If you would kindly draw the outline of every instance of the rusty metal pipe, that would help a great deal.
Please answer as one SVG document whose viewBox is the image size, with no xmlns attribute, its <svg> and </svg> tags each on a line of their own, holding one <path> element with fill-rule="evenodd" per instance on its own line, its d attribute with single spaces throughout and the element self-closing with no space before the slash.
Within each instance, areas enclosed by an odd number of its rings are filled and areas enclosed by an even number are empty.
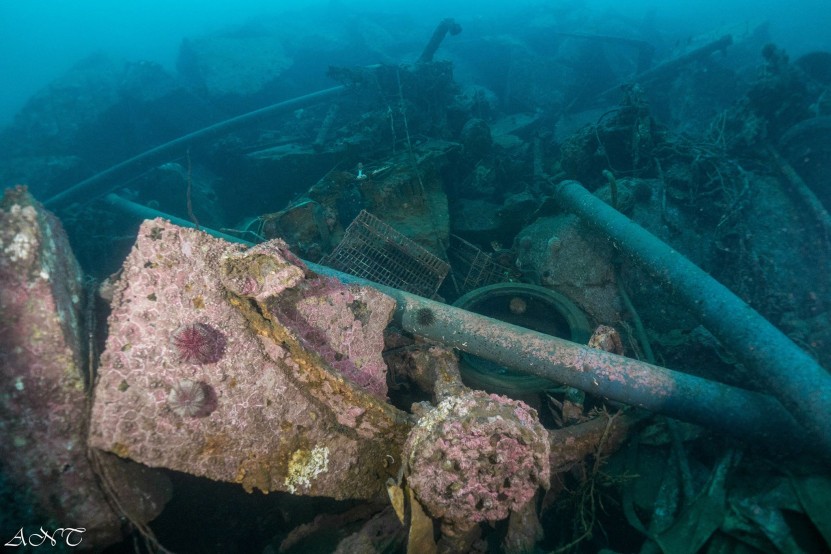
<svg viewBox="0 0 831 554">
<path fill-rule="evenodd" d="M 798 422 L 805 426 L 821 451 L 831 455 L 831 426 L 828 421 L 831 410 L 831 374 L 756 311 L 684 256 L 638 225 L 594 196 L 576 181 L 564 181 L 556 185 L 555 196 L 562 206 L 613 239 L 618 249 L 630 256 L 657 279 L 662 288 L 670 292 L 743 364 L 758 377 L 770 395 L 776 397 Z"/>
</svg>

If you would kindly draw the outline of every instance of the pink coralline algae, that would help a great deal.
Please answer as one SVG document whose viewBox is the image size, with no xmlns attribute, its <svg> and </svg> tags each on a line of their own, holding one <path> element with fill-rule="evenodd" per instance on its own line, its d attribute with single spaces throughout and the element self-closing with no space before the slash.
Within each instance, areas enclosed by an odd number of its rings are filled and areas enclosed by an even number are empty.
<svg viewBox="0 0 831 554">
<path fill-rule="evenodd" d="M 198 322 L 181 326 L 173 333 L 172 341 L 178 353 L 180 361 L 200 364 L 217 363 L 224 354 L 226 343 L 224 335 L 216 328 L 207 324 Z"/>
<path fill-rule="evenodd" d="M 547 488 L 549 484 L 549 443 L 547 433 L 539 422 L 535 411 L 522 402 L 479 391 L 470 391 L 458 396 L 448 397 L 420 419 L 408 438 L 404 450 L 409 473 L 407 480 L 419 501 L 433 517 L 464 526 L 471 523 L 501 520 L 530 501 L 539 487 Z"/>
</svg>

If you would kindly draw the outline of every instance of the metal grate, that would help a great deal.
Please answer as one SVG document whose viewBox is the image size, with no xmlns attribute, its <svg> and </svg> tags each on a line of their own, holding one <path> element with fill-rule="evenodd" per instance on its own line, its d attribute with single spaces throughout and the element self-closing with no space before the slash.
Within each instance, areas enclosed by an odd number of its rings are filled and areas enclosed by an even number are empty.
<svg viewBox="0 0 831 554">
<path fill-rule="evenodd" d="M 429 298 L 433 296 L 449 271 L 450 265 L 434 255 L 365 210 L 362 210 L 349 226 L 337 247 L 321 261 L 322 264 L 347 273 Z"/>
<path fill-rule="evenodd" d="M 490 254 L 484 252 L 469 242 L 455 235 L 450 235 L 448 255 L 453 268 L 454 280 L 459 289 L 458 293 L 465 293 L 481 287 L 507 281 L 512 272 L 511 268 L 502 265 L 495 261 Z"/>
</svg>

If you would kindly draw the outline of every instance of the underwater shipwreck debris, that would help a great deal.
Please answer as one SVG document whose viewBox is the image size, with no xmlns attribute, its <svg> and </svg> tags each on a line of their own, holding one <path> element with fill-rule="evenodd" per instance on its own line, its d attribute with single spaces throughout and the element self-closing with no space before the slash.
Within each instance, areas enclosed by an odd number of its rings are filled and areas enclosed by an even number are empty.
<svg viewBox="0 0 831 554">
<path fill-rule="evenodd" d="M 201 234 L 156 225 L 130 258 L 134 271 L 117 282 L 116 309 L 122 308 L 128 297 L 136 306 L 136 312 L 122 312 L 116 328 L 131 340 L 112 343 L 106 392 L 102 387 L 100 404 L 114 435 L 121 433 L 136 443 L 121 442 L 121 436 L 107 444 L 116 454 L 158 460 L 156 448 L 180 462 L 180 467 L 207 466 L 229 458 L 235 472 L 229 480 L 243 485 L 227 486 L 182 476 L 201 490 L 241 492 L 266 485 L 277 492 L 266 500 L 283 514 L 315 505 L 316 514 L 350 504 L 367 510 L 360 517 L 370 518 L 372 510 L 379 510 L 378 483 L 392 473 L 398 478 L 404 456 L 394 453 L 405 444 L 416 418 L 387 407 L 384 364 L 379 361 L 380 328 L 384 326 L 390 311 L 380 306 L 388 301 L 376 290 L 344 285 L 320 276 L 338 275 L 292 258 L 280 242 L 244 250 L 203 239 Z M 448 45 L 465 49 L 457 58 L 465 75 L 490 86 L 498 95 L 481 86 L 469 102 L 451 104 L 456 85 L 447 63 L 445 81 L 428 76 L 439 76 L 441 53 L 437 51 L 448 30 L 437 31 L 417 64 L 355 71 L 366 73 L 366 81 L 348 101 L 336 96 L 330 106 L 301 110 L 282 127 L 270 125 L 259 133 L 245 128 L 239 136 L 218 141 L 210 151 L 224 154 L 212 158 L 231 183 L 241 186 L 258 199 L 253 203 L 234 199 L 246 218 L 251 205 L 273 210 L 283 204 L 281 195 L 300 183 L 313 183 L 305 170 L 295 183 L 286 184 L 282 142 L 311 141 L 317 154 L 308 156 L 321 170 L 335 166 L 328 175 L 342 177 L 345 193 L 329 203 L 311 194 L 270 220 L 276 229 L 256 237 L 282 238 L 304 259 L 319 261 L 341 237 L 343 228 L 363 206 L 415 241 L 410 229 L 399 228 L 401 222 L 422 221 L 425 229 L 440 221 L 443 232 L 434 232 L 441 250 L 447 237 L 447 199 L 441 211 L 432 204 L 432 214 L 441 216 L 429 221 L 418 212 L 431 198 L 423 195 L 433 177 L 423 171 L 421 146 L 434 137 L 458 141 L 461 133 L 467 163 L 483 161 L 472 173 L 459 162 L 459 153 L 444 147 L 450 163 L 437 173 L 436 190 L 447 190 L 452 204 L 467 204 L 488 194 L 495 221 L 502 220 L 498 212 L 506 194 L 508 199 L 526 198 L 529 202 L 504 202 L 502 209 L 525 230 L 513 242 L 514 248 L 493 247 L 497 255 L 471 253 L 470 271 L 462 272 L 472 283 L 486 284 L 486 277 L 498 281 L 509 278 L 537 279 L 550 288 L 560 286 L 545 267 L 523 265 L 522 276 L 510 272 L 519 267 L 514 258 L 496 256 L 506 251 L 526 260 L 520 253 L 533 249 L 551 253 L 546 259 L 563 270 L 574 248 L 592 250 L 590 242 L 572 240 L 566 232 L 530 235 L 526 215 L 536 218 L 545 211 L 531 204 L 539 195 L 549 194 L 557 181 L 548 179 L 546 171 L 559 172 L 568 159 L 562 138 L 567 131 L 559 117 L 581 77 L 599 81 L 584 90 L 602 90 L 614 81 L 602 81 L 603 71 L 585 73 L 583 63 L 568 66 L 571 44 L 551 43 L 552 28 L 545 22 L 516 35 Z M 704 482 L 704 467 L 716 462 L 721 450 L 739 443 L 717 434 L 721 430 L 747 441 L 746 457 L 753 457 L 737 477 L 744 482 L 730 492 L 729 502 L 719 502 L 734 515 L 737 511 L 745 517 L 726 519 L 718 535 L 727 533 L 727 525 L 747 524 L 765 527 L 763 519 L 782 515 L 778 510 L 768 511 L 768 483 L 758 474 L 758 465 L 776 466 L 774 471 L 789 471 L 788 467 L 765 459 L 761 465 L 755 448 L 757 439 L 775 447 L 787 457 L 806 443 L 800 426 L 774 397 L 773 390 L 761 389 L 755 379 L 746 383 L 733 375 L 731 387 L 603 353 L 592 353 L 582 346 L 564 343 L 469 315 L 449 307 L 410 298 L 400 292 L 390 293 L 398 302 L 395 318 L 405 329 L 388 329 L 388 333 L 412 342 L 387 343 L 388 350 L 408 355 L 404 360 L 384 359 L 391 372 L 396 362 L 409 363 L 412 371 L 395 373 L 403 394 L 390 393 L 396 406 L 409 405 L 403 399 L 425 399 L 421 392 L 432 392 L 432 407 L 425 403 L 411 411 L 423 417 L 451 399 L 467 399 L 470 392 L 462 384 L 452 363 L 456 348 L 530 372 L 551 386 L 551 379 L 578 385 L 592 394 L 569 418 L 563 409 L 541 414 L 559 424 L 576 422 L 565 429 L 547 431 L 552 473 L 569 472 L 561 484 L 567 488 L 601 466 L 600 460 L 640 423 L 631 409 L 614 416 L 591 408 L 610 399 L 645 407 L 714 428 L 716 433 L 693 433 L 674 440 L 671 453 L 667 442 L 651 443 L 645 448 L 648 432 L 640 432 L 631 442 L 633 452 L 640 444 L 666 473 L 619 468 L 622 481 L 637 473 L 641 481 L 654 484 L 691 470 L 683 462 L 689 455 L 696 486 L 675 494 L 679 522 L 683 516 L 692 526 L 700 512 L 693 509 L 711 501 L 703 493 L 712 486 Z M 828 341 L 813 341 L 810 332 L 793 332 L 795 327 L 808 326 L 808 313 L 814 318 L 811 325 L 824 326 L 828 323 L 826 290 L 789 287 L 786 273 L 801 273 L 803 280 L 817 279 L 821 271 L 799 271 L 804 268 L 797 262 L 818 251 L 814 246 L 823 240 L 812 236 L 816 227 L 789 211 L 786 217 L 764 217 L 785 206 L 773 177 L 758 182 L 753 175 L 774 171 L 763 150 L 743 150 L 747 158 L 728 156 L 739 149 L 725 149 L 731 144 L 730 120 L 722 114 L 713 123 L 717 139 L 708 134 L 689 146 L 673 133 L 706 124 L 703 119 L 743 83 L 752 68 L 732 69 L 728 66 L 747 63 L 748 51 L 720 63 L 716 55 L 703 51 L 698 63 L 686 67 L 667 65 L 650 73 L 635 70 L 636 80 L 647 84 L 673 80 L 673 87 L 652 90 L 667 128 L 638 104 L 611 107 L 584 136 L 590 148 L 578 161 L 599 162 L 586 164 L 587 185 L 600 185 L 604 167 L 612 170 L 622 185 L 620 201 L 611 203 L 658 233 L 666 232 L 681 251 L 697 239 L 696 249 L 688 253 L 703 267 L 710 267 L 723 283 L 732 287 L 739 280 L 755 294 L 747 301 L 806 348 L 821 353 Z M 599 287 L 587 288 L 587 280 L 576 285 L 622 318 L 634 309 L 605 302 L 616 293 L 613 285 L 630 285 L 646 274 L 629 259 L 613 255 L 617 250 L 612 241 L 600 239 L 610 250 L 603 255 L 614 262 L 623 262 L 625 273 L 608 272 L 603 282 L 609 295 L 600 298 Z M 685 333 L 692 317 L 668 296 L 652 304 L 646 320 L 656 344 L 675 319 Z M 529 132 L 499 134 L 493 121 L 500 108 L 534 110 L 538 125 L 528 125 Z M 478 525 L 495 549 L 495 538 L 518 520 L 513 516 L 523 511 L 526 521 L 540 526 L 540 518 L 532 501 L 512 510 L 509 523 Z M 365 541 L 353 543 L 352 551 L 368 551 L 368 544 L 378 545 L 380 536 L 394 528 L 399 534 L 403 528 L 387 512 L 377 526 L 367 525 Z M 692 350 L 664 345 L 658 356 L 672 354 L 662 360 L 694 371 L 708 369 L 698 356 L 682 360 Z M 622 547 L 608 526 L 578 548 L 583 551 L 603 547 L 627 550 L 634 548 L 635 539 Z M 632 56 L 597 51 L 598 65 L 620 65 L 608 74 L 622 76 L 625 67 L 634 68 Z M 337 490 L 350 500 L 336 508 L 309 498 L 291 498 L 289 495 L 330 494 Z M 345 490 L 353 469 L 377 456 L 382 463 L 357 474 L 361 490 Z M 716 339 L 695 327 L 695 345 L 715 358 Z M 528 315 L 535 306 L 525 298 L 510 297 L 508 311 L 516 316 Z M 315 519 L 315 532 L 337 529 L 340 533 L 351 527 L 342 519 Z M 560 17 L 548 17 L 567 29 L 586 21 L 582 13 L 561 12 Z M 558 515 L 565 529 L 573 522 L 560 514 L 571 508 L 553 493 L 558 475 L 552 477 L 547 499 L 556 498 Z M 546 521 L 546 544 L 515 547 L 517 552 L 561 547 Z M 778 144 L 784 158 L 800 170 L 799 151 L 783 138 Z M 477 148 L 470 131 L 487 127 L 481 121 L 489 122 L 488 147 Z M 655 283 L 632 290 L 645 305 L 659 292 Z M 119 364 L 125 360 L 147 362 L 148 380 Z M 665 501 L 636 505 L 640 518 L 669 506 Z M 209 287 L 219 295 L 193 293 L 204 273 L 215 277 Z M 510 246 L 515 228 L 501 225 L 493 239 Z M 607 503 L 614 527 L 626 528 L 619 507 Z M 444 524 L 445 538 L 467 540 L 463 529 Z M 788 521 L 798 521 L 793 497 L 781 505 Z M 182 282 L 166 281 L 174 268 L 186 266 L 189 274 Z M 0 362 L 5 364 L 7 327 L 0 321 Z M 388 20 L 361 19 L 360 25 L 375 33 Z M 279 535 L 296 523 L 300 528 L 305 524 L 293 513 L 285 518 L 286 528 L 270 531 Z M 739 375 L 744 367 L 726 354 L 718 368 L 735 367 Z M 112 233 L 101 243 L 100 252 L 114 245 L 124 233 Z M 376 330 L 370 330 L 366 307 L 377 302 L 378 317 L 371 320 Z M 168 326 L 169 301 L 175 303 L 172 312 L 189 315 Z M 752 199 L 767 197 L 770 211 L 754 210 Z M 578 234 L 587 230 L 576 215 L 562 214 L 576 223 L 571 228 Z M 743 487 L 765 487 L 750 503 Z M 161 444 L 142 443 L 138 435 L 158 434 Z M 626 22 L 596 19 L 600 31 Z M 146 192 L 153 175 L 129 186 Z M 813 215 L 828 228 L 828 214 L 814 208 Z M 459 490 L 476 485 L 475 477 L 460 479 Z M 433 539 L 434 521 L 426 516 L 425 534 Z M 757 223 L 766 221 L 769 233 L 761 241 Z M 262 168 L 262 188 L 248 176 Z M 606 334 L 603 343 L 620 348 L 620 340 Z M 458 229 L 460 211 L 450 213 L 452 229 Z M 790 221 L 801 229 L 776 235 Z M 117 219 L 106 205 L 91 210 Z M 229 512 L 232 505 L 221 495 L 217 504 Z M 252 145 L 249 138 L 261 143 L 256 153 L 245 154 Z M 218 228 L 233 225 L 233 219 L 215 220 Z M 110 201 L 125 207 L 125 199 L 107 194 Z M 340 448 L 320 443 L 318 437 L 331 438 Z M 766 295 L 777 298 L 768 305 L 755 302 Z M 474 172 L 466 187 L 453 183 Z M 445 469 L 436 463 L 439 457 L 425 465 L 430 470 Z M 153 158 L 133 158 L 138 169 Z M 99 195 L 79 191 L 79 202 Z M 633 210 L 627 212 L 626 195 L 635 198 Z M 685 546 L 678 530 L 673 544 Z M 181 514 L 169 511 L 176 523 L 182 523 Z M 239 153 L 238 165 L 224 162 Z M 414 193 L 405 196 L 403 187 L 412 185 Z M 775 248 L 795 252 L 783 257 Z M 657 516 L 646 523 L 651 533 Z M 162 250 L 162 242 L 175 247 L 171 251 Z M 617 317 L 599 318 L 601 322 L 618 321 Z M 423 337 L 442 343 L 432 347 Z M 761 116 L 747 124 L 763 124 Z M 487 266 L 488 276 L 475 270 Z M 173 141 L 181 155 L 185 147 Z M 396 208 L 401 218 L 388 216 Z M 177 237 L 197 237 L 176 243 Z M 278 186 L 266 181 L 280 177 Z M 660 310 L 666 317 L 651 319 Z M 561 63 L 561 71 L 547 70 Z M 731 218 L 723 226 L 718 217 Z M 135 405 L 151 415 L 135 412 Z M 391 148 L 398 159 L 385 154 Z M 776 133 L 762 139 L 775 141 Z M 790 170 L 778 162 L 783 174 Z M 779 318 L 778 308 L 788 310 Z M 500 470 L 486 465 L 486 472 Z M 170 184 L 160 179 L 157 187 Z M 705 157 L 691 161 L 699 153 Z"/>
<path fill-rule="evenodd" d="M 407 331 L 488 360 L 511 369 L 538 376 L 601 396 L 707 427 L 743 440 L 751 440 L 774 447 L 779 451 L 797 452 L 813 445 L 805 440 L 805 433 L 778 401 L 767 395 L 730 386 L 636 360 L 598 351 L 560 339 L 504 323 L 457 308 L 339 272 L 318 264 L 306 263 L 311 270 L 322 275 L 334 276 L 343 282 L 367 285 L 379 290 L 397 301 L 393 319 Z M 110 194 L 119 200 L 112 205 L 128 212 L 144 216 L 151 214 L 163 215 Z M 433 317 L 427 319 L 418 317 L 422 310 L 429 310 Z M 788 444 L 782 445 L 781 436 L 789 437 Z M 185 226 L 191 225 L 186 221 L 180 221 Z"/>
<path fill-rule="evenodd" d="M 122 539 L 122 516 L 139 527 L 159 514 L 170 496 L 169 480 L 152 470 L 102 453 L 88 457 L 86 443 L 87 411 L 87 338 L 84 322 L 82 273 L 59 221 L 31 197 L 25 187 L 8 188 L 0 202 L 0 383 L 0 465 L 6 481 L 23 491 L 27 498 L 14 506 L 2 506 L 0 527 L 48 524 L 43 519 L 51 518 L 64 528 L 82 528 L 80 547 L 101 549 Z M 99 482 L 101 478 L 123 512 L 115 513 Z M 34 502 L 32 512 L 23 503 Z"/>
</svg>

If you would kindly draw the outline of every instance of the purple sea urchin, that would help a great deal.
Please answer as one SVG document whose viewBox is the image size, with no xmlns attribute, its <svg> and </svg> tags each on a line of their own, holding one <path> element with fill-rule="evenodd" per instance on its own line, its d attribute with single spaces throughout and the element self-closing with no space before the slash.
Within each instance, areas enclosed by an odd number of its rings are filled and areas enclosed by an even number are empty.
<svg viewBox="0 0 831 554">
<path fill-rule="evenodd" d="M 167 403 L 173 412 L 182 417 L 203 417 L 208 415 L 215 409 L 216 405 L 213 392 L 209 385 L 200 381 L 194 381 L 187 379 L 183 379 L 176 383 L 171 389 L 167 398 Z"/>
<path fill-rule="evenodd" d="M 216 328 L 204 323 L 192 323 L 180 327 L 172 334 L 172 343 L 178 353 L 180 362 L 191 362 L 201 364 L 215 363 L 223 357 L 226 343 L 225 336 Z"/>
</svg>

